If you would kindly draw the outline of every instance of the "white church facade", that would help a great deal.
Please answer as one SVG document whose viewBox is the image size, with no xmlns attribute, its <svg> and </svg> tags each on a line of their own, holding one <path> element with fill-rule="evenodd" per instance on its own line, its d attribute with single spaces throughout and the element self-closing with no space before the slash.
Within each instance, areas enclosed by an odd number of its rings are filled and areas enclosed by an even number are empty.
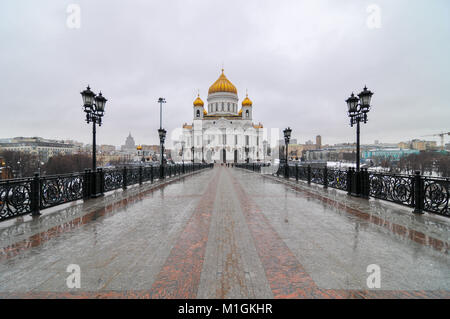
<svg viewBox="0 0 450 319">
<path fill-rule="evenodd" d="M 192 161 L 192 155 L 195 162 L 238 163 L 263 161 L 263 124 L 253 124 L 253 102 L 246 95 L 239 108 L 239 100 L 236 87 L 228 80 L 222 68 L 222 75 L 209 87 L 206 106 L 199 95 L 193 103 L 193 124 L 184 123 L 181 141 L 184 150 L 183 155 L 184 161 Z"/>
</svg>

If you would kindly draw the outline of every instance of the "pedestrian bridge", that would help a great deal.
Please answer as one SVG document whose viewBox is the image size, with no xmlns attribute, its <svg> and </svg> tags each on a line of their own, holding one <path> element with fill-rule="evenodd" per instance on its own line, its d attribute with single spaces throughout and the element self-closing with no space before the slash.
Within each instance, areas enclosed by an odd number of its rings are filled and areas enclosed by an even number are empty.
<svg viewBox="0 0 450 319">
<path fill-rule="evenodd" d="M 291 180 L 234 167 L 217 166 L 187 175 L 176 175 L 166 180 L 115 190 L 100 197 L 84 201 L 80 200 L 43 210 L 40 216 L 23 215 L 0 223 L 0 298 L 299 298 L 450 298 L 450 260 L 449 256 L 450 222 L 447 217 L 425 213 L 421 215 L 412 214 L 411 208 L 376 199 L 365 199 L 348 196 L 344 191 Z"/>
</svg>

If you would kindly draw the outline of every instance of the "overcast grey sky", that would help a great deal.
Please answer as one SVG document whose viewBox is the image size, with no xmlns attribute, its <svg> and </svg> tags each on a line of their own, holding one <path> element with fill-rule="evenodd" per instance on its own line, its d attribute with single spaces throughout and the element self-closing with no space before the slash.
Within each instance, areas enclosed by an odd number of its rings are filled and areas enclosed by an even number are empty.
<svg viewBox="0 0 450 319">
<path fill-rule="evenodd" d="M 122 145 L 130 131 L 138 144 L 158 144 L 159 107 L 156 101 L 161 96 L 166 98 L 163 115 L 164 127 L 170 130 L 192 121 L 192 104 L 198 89 L 205 102 L 209 86 L 218 78 L 223 63 L 227 77 L 236 85 L 241 102 L 247 88 L 254 107 L 253 119 L 269 128 L 293 127 L 293 134 L 301 143 L 321 133 L 323 143 L 351 142 L 355 139 L 355 129 L 349 127 L 344 100 L 354 91 L 358 93 L 366 85 L 375 93 L 368 123 L 362 127 L 362 143 L 369 143 L 374 141 L 395 142 L 450 130 L 449 90 L 450 86 L 450 1 L 354 0 L 304 1 L 246 0 L 234 1 L 194 0 L 164 1 L 58 0 L 48 1 L 2 0 L 0 4 L 0 105 L 1 109 L 0 138 L 20 136 L 73 139 L 86 143 L 91 143 L 91 127 L 84 122 L 80 92 L 88 83 L 95 92 L 101 91 L 108 100 L 103 125 L 98 131 L 98 144 Z M 67 8 L 72 3 L 80 6 L 80 28 L 69 28 Z M 380 9 L 380 28 L 373 28 L 373 11 L 366 9 L 373 3 Z"/>
</svg>

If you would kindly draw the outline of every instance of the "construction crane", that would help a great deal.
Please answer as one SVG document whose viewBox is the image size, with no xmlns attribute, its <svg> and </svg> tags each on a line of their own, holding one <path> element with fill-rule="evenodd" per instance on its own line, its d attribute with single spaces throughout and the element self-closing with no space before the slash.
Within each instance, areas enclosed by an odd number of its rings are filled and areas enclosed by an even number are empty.
<svg viewBox="0 0 450 319">
<path fill-rule="evenodd" d="M 441 140 L 441 150 L 443 151 L 445 147 L 444 146 L 444 136 L 446 135 L 450 135 L 450 132 L 444 133 L 443 132 L 439 134 L 426 135 L 422 137 L 429 136 L 439 136 Z"/>
</svg>

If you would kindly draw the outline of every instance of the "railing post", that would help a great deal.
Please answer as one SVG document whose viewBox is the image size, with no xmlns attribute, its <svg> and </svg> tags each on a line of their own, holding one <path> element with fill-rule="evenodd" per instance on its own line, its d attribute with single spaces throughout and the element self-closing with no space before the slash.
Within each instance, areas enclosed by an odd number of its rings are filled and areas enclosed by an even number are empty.
<svg viewBox="0 0 450 319">
<path fill-rule="evenodd" d="M 311 174 L 312 176 L 311 171 L 311 167 L 312 166 L 308 165 L 307 170 L 307 180 L 308 184 L 311 184 Z"/>
<path fill-rule="evenodd" d="M 91 194 L 91 173 L 90 169 L 85 169 L 83 179 L 83 198 L 85 199 L 90 198 Z"/>
<path fill-rule="evenodd" d="M 153 183 L 154 177 L 153 169 L 153 165 L 151 165 L 150 168 L 150 179 L 151 183 Z"/>
<path fill-rule="evenodd" d="M 349 167 L 347 171 L 347 194 L 350 195 L 351 195 L 352 191 L 353 175 L 353 168 L 351 167 Z"/>
<path fill-rule="evenodd" d="M 298 176 L 299 171 L 298 167 L 298 163 L 296 163 L 296 167 L 295 165 L 296 169 L 295 173 L 296 171 L 295 175 L 296 181 L 297 183 L 299 179 L 299 174 Z"/>
<path fill-rule="evenodd" d="M 35 173 L 33 179 L 31 183 L 31 195 L 30 201 L 31 209 L 31 215 L 33 216 L 37 216 L 41 215 L 39 211 L 40 205 L 40 197 L 41 199 L 40 192 L 40 188 L 41 190 L 40 183 L 40 178 L 38 173 Z"/>
<path fill-rule="evenodd" d="M 165 174 L 164 176 L 165 173 L 163 168 L 164 168 L 163 164 L 161 163 L 160 162 L 159 171 L 160 173 L 159 180 L 161 180 L 165 178 Z"/>
<path fill-rule="evenodd" d="M 142 167 L 140 164 L 139 169 L 139 185 L 142 185 L 142 176 L 143 178 L 142 174 L 143 175 L 142 173 L 143 169 L 142 171 Z"/>
<path fill-rule="evenodd" d="M 104 194 L 104 173 L 102 168 L 98 168 L 97 170 L 96 177 L 96 195 L 103 196 Z"/>
<path fill-rule="evenodd" d="M 323 173 L 323 186 L 325 189 L 328 188 L 328 173 L 327 164 L 324 168 Z"/>
<path fill-rule="evenodd" d="M 123 173 L 122 171 L 123 177 L 123 183 L 122 187 L 124 190 L 127 189 L 127 168 L 125 165 L 123 168 Z"/>
<path fill-rule="evenodd" d="M 420 171 L 415 171 L 415 176 L 413 177 L 414 193 L 414 205 L 415 209 L 414 209 L 413 213 L 419 214 L 423 214 L 424 204 L 424 181 L 420 175 Z"/>
<path fill-rule="evenodd" d="M 368 169 L 367 168 L 363 168 L 360 174 L 361 192 L 361 197 L 364 198 L 368 199 L 369 198 L 370 190 L 370 186 Z"/>
</svg>

